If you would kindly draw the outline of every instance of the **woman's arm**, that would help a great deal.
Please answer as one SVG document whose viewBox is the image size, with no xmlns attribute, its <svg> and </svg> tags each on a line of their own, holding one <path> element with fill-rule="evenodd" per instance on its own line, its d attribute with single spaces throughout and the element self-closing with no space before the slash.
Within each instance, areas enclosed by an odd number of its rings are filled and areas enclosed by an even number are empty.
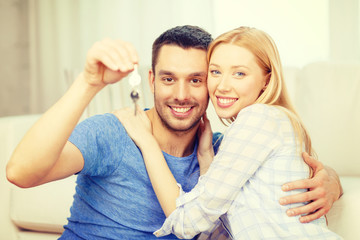
<svg viewBox="0 0 360 240">
<path fill-rule="evenodd" d="M 211 128 L 211 126 L 206 114 L 204 114 L 204 115 L 200 121 L 200 123 L 198 131 L 198 138 L 199 140 L 197 152 L 197 158 L 199 163 L 200 169 L 200 175 L 202 175 L 206 173 L 209 167 L 213 160 L 214 156 L 214 147 L 212 142 L 213 140 L 213 134 Z"/>
<path fill-rule="evenodd" d="M 133 110 L 134 109 L 123 109 L 112 112 L 121 122 L 129 135 L 140 149 L 142 153 L 149 177 L 160 204 L 166 216 L 169 216 L 176 208 L 176 200 L 180 193 L 180 189 L 174 177 L 169 168 L 158 144 L 151 132 L 151 125 L 146 113 L 138 108 L 135 116 Z"/>
<path fill-rule="evenodd" d="M 138 145 L 142 152 L 147 171 L 152 184 L 154 190 L 161 206 L 164 212 L 167 217 L 176 209 L 176 200 L 180 193 L 180 189 L 165 160 L 161 150 L 157 142 L 153 136 L 148 138 L 144 138 L 147 144 Z"/>
</svg>

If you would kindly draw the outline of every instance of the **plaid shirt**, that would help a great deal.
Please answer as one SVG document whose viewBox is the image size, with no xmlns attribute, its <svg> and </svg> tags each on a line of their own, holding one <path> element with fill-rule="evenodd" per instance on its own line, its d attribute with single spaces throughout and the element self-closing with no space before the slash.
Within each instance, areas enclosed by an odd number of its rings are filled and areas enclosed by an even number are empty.
<svg viewBox="0 0 360 240">
<path fill-rule="evenodd" d="M 221 239 L 226 235 L 221 229 L 226 229 L 232 239 L 341 239 L 339 236 L 327 229 L 324 217 L 306 224 L 299 223 L 298 217 L 289 217 L 285 214 L 287 209 L 301 206 L 306 203 L 300 203 L 284 206 L 279 205 L 279 198 L 291 194 L 302 193 L 303 189 L 286 192 L 281 191 L 281 184 L 309 177 L 309 169 L 300 156 L 301 148 L 297 145 L 292 125 L 286 114 L 277 107 L 260 104 L 254 104 L 240 111 L 235 122 L 226 131 L 218 152 L 207 173 L 199 178 L 199 182 L 191 192 L 187 193 L 182 192 L 176 202 L 177 208 L 166 220 L 161 229 L 155 232 L 155 236 L 162 236 L 173 233 L 182 238 L 190 238 L 201 232 L 206 232 L 200 235 L 200 239 L 204 239 L 208 236 L 212 239 L 217 238 Z M 221 225 L 220 231 L 214 238 L 209 236 L 209 232 Z"/>
</svg>

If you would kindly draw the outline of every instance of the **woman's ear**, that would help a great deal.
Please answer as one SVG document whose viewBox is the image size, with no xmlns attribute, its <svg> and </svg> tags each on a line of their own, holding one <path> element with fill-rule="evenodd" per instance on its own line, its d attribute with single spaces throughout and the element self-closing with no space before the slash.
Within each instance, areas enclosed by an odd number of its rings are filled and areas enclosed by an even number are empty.
<svg viewBox="0 0 360 240">
<path fill-rule="evenodd" d="M 264 78 L 264 85 L 262 89 L 264 91 L 265 91 L 270 81 L 271 76 L 271 72 L 269 72 Z"/>
<path fill-rule="evenodd" d="M 151 92 L 154 94 L 154 89 L 155 75 L 152 70 L 149 70 L 148 79 Z"/>
</svg>

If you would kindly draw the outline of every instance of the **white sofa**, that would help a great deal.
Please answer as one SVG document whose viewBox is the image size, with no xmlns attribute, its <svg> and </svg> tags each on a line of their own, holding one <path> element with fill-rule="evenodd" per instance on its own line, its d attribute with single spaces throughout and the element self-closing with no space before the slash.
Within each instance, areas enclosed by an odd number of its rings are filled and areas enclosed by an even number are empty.
<svg viewBox="0 0 360 240">
<path fill-rule="evenodd" d="M 360 228 L 358 222 L 358 216 L 360 216 L 360 208 L 358 204 L 360 197 L 360 111 L 360 63 L 336 63 L 324 62 L 310 64 L 301 69 L 293 68 L 286 68 L 285 73 L 287 84 L 299 112 L 308 128 L 313 139 L 314 146 L 321 161 L 335 169 L 339 175 L 344 189 L 344 195 L 334 205 L 328 216 L 329 228 L 336 232 L 347 240 L 360 240 Z M 0 239 L 5 240 L 21 239 L 44 240 L 57 239 L 63 230 L 62 226 L 66 223 L 74 192 L 75 182 L 75 176 L 67 179 L 30 189 L 20 189 L 7 182 L 5 174 L 5 166 L 13 150 L 28 128 L 38 119 L 40 115 L 28 115 L 26 116 L 14 116 L 0 118 L 0 185 L 1 189 L 0 202 Z M 213 124 L 213 130 L 224 130 L 211 106 L 208 114 Z"/>
</svg>

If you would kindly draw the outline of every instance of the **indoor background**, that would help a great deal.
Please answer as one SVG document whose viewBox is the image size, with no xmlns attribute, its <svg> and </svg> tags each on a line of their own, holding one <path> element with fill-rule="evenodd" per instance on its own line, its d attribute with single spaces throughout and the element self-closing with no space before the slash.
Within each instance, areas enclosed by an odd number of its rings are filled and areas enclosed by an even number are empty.
<svg viewBox="0 0 360 240">
<path fill-rule="evenodd" d="M 224 32 L 242 25 L 260 28 L 270 34 L 277 44 L 284 66 L 300 68 L 309 63 L 319 61 L 360 61 L 360 0 L 354 0 L 180 0 L 0 0 L 0 24 L 1 28 L 0 49 L 0 116 L 42 113 L 59 99 L 83 67 L 87 51 L 93 43 L 106 37 L 117 38 L 132 42 L 138 51 L 140 58 L 140 65 L 143 77 L 142 96 L 141 104 L 145 107 L 152 107 L 152 97 L 148 89 L 146 75 L 151 61 L 151 45 L 155 38 L 165 30 L 175 26 L 187 24 L 200 26 L 211 33 L 215 37 Z M 130 105 L 128 82 L 124 81 L 103 92 L 102 99 L 88 115 Z"/>
</svg>

